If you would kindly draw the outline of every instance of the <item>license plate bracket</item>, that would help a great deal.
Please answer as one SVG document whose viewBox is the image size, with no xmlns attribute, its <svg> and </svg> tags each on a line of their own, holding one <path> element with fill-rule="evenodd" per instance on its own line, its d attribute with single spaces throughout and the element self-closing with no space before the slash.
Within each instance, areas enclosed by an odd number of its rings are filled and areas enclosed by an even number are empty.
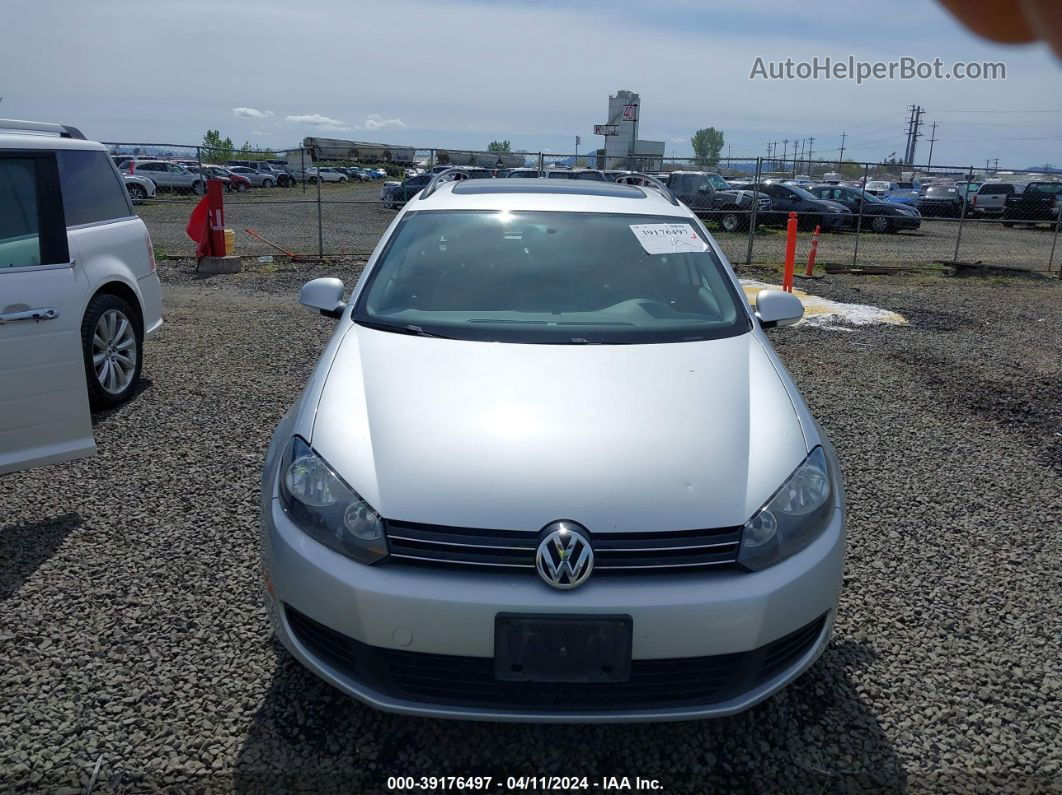
<svg viewBox="0 0 1062 795">
<path fill-rule="evenodd" d="M 633 622 L 630 615 L 537 615 L 502 613 L 495 616 L 494 677 L 500 681 L 585 683 L 594 682 L 624 682 L 630 675 Z"/>
</svg>

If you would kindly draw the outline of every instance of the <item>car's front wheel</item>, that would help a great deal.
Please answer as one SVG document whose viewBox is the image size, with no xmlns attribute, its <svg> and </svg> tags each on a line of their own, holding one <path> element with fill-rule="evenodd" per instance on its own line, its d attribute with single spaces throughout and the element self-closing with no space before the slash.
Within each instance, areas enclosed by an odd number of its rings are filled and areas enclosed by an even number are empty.
<svg viewBox="0 0 1062 795">
<path fill-rule="evenodd" d="M 139 204 L 147 199 L 147 192 L 143 186 L 135 184 L 129 184 L 127 189 L 131 199 L 134 204 Z"/>
<path fill-rule="evenodd" d="M 720 227 L 723 231 L 733 233 L 742 231 L 745 227 L 745 220 L 744 215 L 736 211 L 725 211 L 719 220 Z"/>
<path fill-rule="evenodd" d="M 880 233 L 885 233 L 889 231 L 890 225 L 888 219 L 883 216 L 875 216 L 871 223 L 871 228 L 873 232 Z"/>
<path fill-rule="evenodd" d="M 89 401 L 93 409 L 111 408 L 127 400 L 135 390 L 142 369 L 142 332 L 136 315 L 126 301 L 112 294 L 101 294 L 94 297 L 86 309 L 81 328 Z"/>
</svg>

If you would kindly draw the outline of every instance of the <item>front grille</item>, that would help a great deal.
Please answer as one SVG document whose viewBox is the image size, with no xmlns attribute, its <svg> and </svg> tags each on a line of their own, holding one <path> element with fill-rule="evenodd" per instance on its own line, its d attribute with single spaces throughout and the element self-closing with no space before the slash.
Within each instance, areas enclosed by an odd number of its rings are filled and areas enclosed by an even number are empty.
<svg viewBox="0 0 1062 795">
<path fill-rule="evenodd" d="M 287 621 L 299 643 L 328 666 L 384 694 L 413 701 L 461 706 L 533 711 L 549 709 L 553 711 L 635 709 L 710 705 L 733 699 L 784 672 L 808 652 L 821 635 L 826 615 L 771 643 L 748 652 L 700 657 L 632 661 L 630 678 L 624 682 L 576 683 L 509 682 L 495 679 L 493 658 L 432 654 L 386 649 L 367 645 L 320 624 L 286 605 Z"/>
<path fill-rule="evenodd" d="M 519 531 L 465 528 L 385 520 L 391 562 L 404 564 L 500 571 L 534 571 L 538 534 Z M 735 567 L 742 527 L 738 526 L 713 529 L 624 533 L 595 532 L 590 535 L 595 558 L 593 574 L 628 574 L 701 572 L 722 567 Z"/>
</svg>

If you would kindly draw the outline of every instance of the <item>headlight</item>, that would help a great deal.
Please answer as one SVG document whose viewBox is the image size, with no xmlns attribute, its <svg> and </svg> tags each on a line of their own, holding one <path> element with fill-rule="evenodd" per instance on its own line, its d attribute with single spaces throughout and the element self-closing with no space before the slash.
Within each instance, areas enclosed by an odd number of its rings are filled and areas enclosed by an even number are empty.
<svg viewBox="0 0 1062 795">
<path fill-rule="evenodd" d="M 293 522 L 313 539 L 337 552 L 362 563 L 373 563 L 388 555 L 388 549 L 382 519 L 376 511 L 338 476 L 321 457 L 317 455 L 302 438 L 294 436 L 289 443 L 281 463 L 280 496 L 286 511 Z"/>
<path fill-rule="evenodd" d="M 750 569 L 759 570 L 785 559 L 804 548 L 821 534 L 829 522 L 833 509 L 831 482 L 825 455 L 821 447 L 816 447 L 774 495 L 744 526 L 738 561 Z"/>
</svg>

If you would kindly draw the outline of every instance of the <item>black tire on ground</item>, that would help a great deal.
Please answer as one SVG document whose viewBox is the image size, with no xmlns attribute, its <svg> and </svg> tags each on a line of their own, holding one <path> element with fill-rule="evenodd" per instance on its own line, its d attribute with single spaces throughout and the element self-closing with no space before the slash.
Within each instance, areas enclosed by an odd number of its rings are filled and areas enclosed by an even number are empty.
<svg viewBox="0 0 1062 795">
<path fill-rule="evenodd" d="M 317 181 L 317 177 L 312 176 L 308 178 L 307 182 L 312 185 L 315 185 Z"/>
<path fill-rule="evenodd" d="M 726 210 L 719 218 L 719 226 L 724 231 L 733 233 L 740 232 L 747 229 L 748 221 L 746 216 L 741 212 L 734 210 Z"/>
<path fill-rule="evenodd" d="M 143 186 L 135 184 L 131 184 L 126 187 L 131 199 L 134 204 L 139 204 L 147 198 L 147 192 Z"/>
<path fill-rule="evenodd" d="M 872 220 L 870 226 L 872 231 L 879 233 L 885 233 L 891 231 L 891 225 L 886 216 L 875 216 Z"/>
<path fill-rule="evenodd" d="M 111 408 L 128 400 L 136 390 L 140 378 L 143 360 L 143 332 L 140 317 L 124 299 L 112 294 L 100 293 L 93 298 L 86 309 L 81 328 L 84 361 L 90 406 L 95 410 Z M 132 325 L 135 341 L 135 354 L 133 375 L 126 387 L 121 392 L 113 393 L 104 388 L 97 375 L 93 360 L 94 354 L 94 334 L 100 318 L 110 310 L 116 311 Z"/>
</svg>

